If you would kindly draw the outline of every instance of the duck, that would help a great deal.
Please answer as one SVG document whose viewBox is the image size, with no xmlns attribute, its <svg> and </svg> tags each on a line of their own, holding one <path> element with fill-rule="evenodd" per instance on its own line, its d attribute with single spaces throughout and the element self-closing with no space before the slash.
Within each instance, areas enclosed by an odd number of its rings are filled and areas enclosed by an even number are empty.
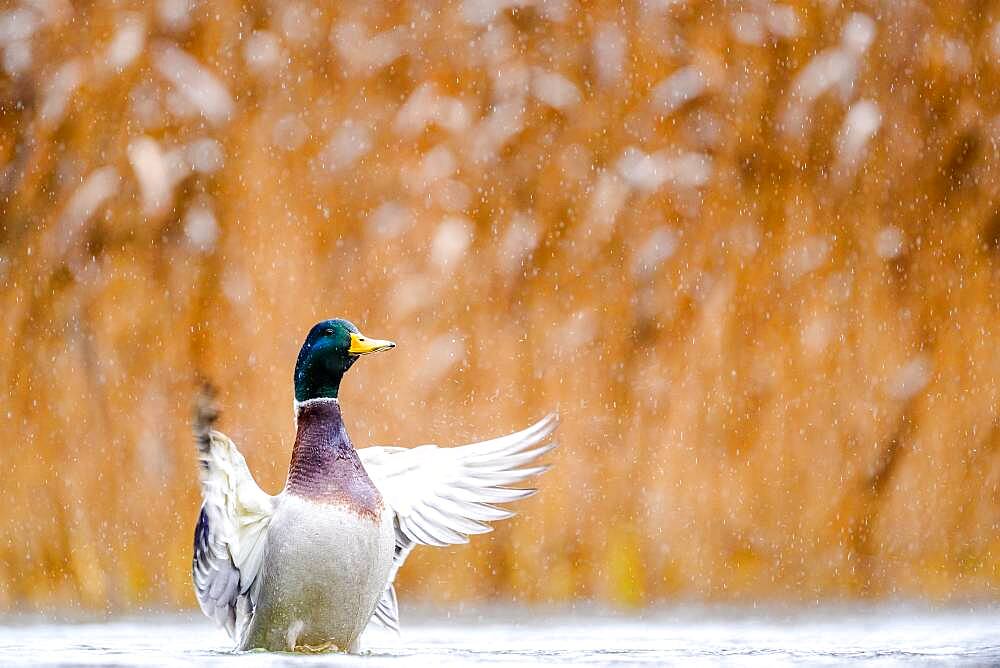
<svg viewBox="0 0 1000 668">
<path fill-rule="evenodd" d="M 422 445 L 416 447 L 378 446 L 355 449 L 345 424 L 338 392 L 344 376 L 360 357 L 396 348 L 394 342 L 366 337 L 347 319 L 322 320 L 310 329 L 293 368 L 295 433 L 285 487 L 275 496 L 260 489 L 235 443 L 214 427 L 220 414 L 213 387 L 207 385 L 197 398 L 193 425 L 200 472 L 202 503 L 195 528 L 192 567 L 194 589 L 201 611 L 228 632 L 235 650 L 359 653 L 363 632 L 376 625 L 399 633 L 399 609 L 393 580 L 411 552 L 418 546 L 444 547 L 465 543 L 474 535 L 492 531 L 490 523 L 511 517 L 514 513 L 502 505 L 530 497 L 537 489 L 512 487 L 548 469 L 536 461 L 556 446 L 551 439 L 559 419 L 552 412 L 524 430 L 481 442 L 453 447 Z"/>
</svg>

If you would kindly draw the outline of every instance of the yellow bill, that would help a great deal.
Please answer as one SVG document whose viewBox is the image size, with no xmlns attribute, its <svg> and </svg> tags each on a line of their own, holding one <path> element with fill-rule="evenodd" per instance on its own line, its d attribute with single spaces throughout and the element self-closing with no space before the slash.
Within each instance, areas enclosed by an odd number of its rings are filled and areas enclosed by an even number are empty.
<svg viewBox="0 0 1000 668">
<path fill-rule="evenodd" d="M 350 354 L 363 355 L 394 348 L 396 344 L 394 342 L 386 340 L 372 339 L 356 333 L 350 333 L 351 344 L 348 351 Z"/>
</svg>

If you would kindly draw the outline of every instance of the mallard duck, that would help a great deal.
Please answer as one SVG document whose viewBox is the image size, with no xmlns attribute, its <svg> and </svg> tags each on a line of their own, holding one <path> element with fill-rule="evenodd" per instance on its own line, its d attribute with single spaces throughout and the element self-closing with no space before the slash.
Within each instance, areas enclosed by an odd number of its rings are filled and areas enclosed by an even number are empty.
<svg viewBox="0 0 1000 668">
<path fill-rule="evenodd" d="M 522 431 L 480 443 L 448 448 L 435 446 L 354 448 L 345 425 L 338 396 L 343 376 L 361 356 L 395 348 L 394 342 L 364 337 L 355 325 L 341 318 L 320 322 L 311 329 L 298 355 L 294 372 L 296 434 L 285 488 L 274 497 L 259 489 L 234 442 L 213 428 L 218 414 L 213 400 L 205 395 L 198 403 L 194 427 L 200 463 L 203 502 L 195 531 L 193 566 L 194 589 L 202 611 L 227 630 L 238 650 L 260 649 L 286 651 L 358 651 L 360 636 L 370 623 L 399 630 L 398 605 L 393 583 L 396 574 L 416 545 L 445 546 L 468 542 L 468 536 L 492 530 L 486 523 L 511 517 L 512 513 L 495 505 L 529 497 L 535 490 L 509 487 L 543 471 L 545 466 L 524 467 L 555 446 L 547 441 L 557 425 L 553 414 Z"/>
</svg>

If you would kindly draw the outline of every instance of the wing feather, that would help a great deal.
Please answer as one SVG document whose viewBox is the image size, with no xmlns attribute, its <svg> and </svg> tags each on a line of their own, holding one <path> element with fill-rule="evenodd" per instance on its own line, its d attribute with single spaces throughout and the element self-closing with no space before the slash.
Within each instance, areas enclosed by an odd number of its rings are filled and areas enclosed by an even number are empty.
<svg viewBox="0 0 1000 668">
<path fill-rule="evenodd" d="M 384 627 L 397 633 L 399 629 L 398 603 L 394 587 L 391 583 L 383 592 L 379 600 L 372 619 Z"/>
<path fill-rule="evenodd" d="M 446 546 L 468 542 L 468 535 L 491 532 L 492 527 L 483 523 L 510 518 L 514 512 L 492 505 L 520 500 L 535 494 L 535 489 L 508 488 L 547 470 L 548 466 L 527 466 L 554 448 L 556 443 L 545 443 L 557 427 L 557 416 L 551 414 L 522 431 L 474 444 L 450 448 L 426 445 L 413 448 L 373 447 L 357 451 L 368 474 L 395 515 L 396 543 L 389 583 L 373 616 L 373 621 L 388 628 L 399 631 L 398 608 L 393 583 L 397 572 L 415 545 Z"/>
<path fill-rule="evenodd" d="M 200 467 L 203 502 L 195 532 L 192 572 L 196 596 L 203 612 L 222 626 L 238 645 L 251 619 L 259 590 L 261 568 L 267 540 L 267 531 L 274 509 L 275 499 L 261 490 L 254 480 L 241 453 L 229 438 L 211 428 L 217 417 L 210 390 L 206 389 L 199 398 L 196 409 L 195 431 Z"/>
</svg>

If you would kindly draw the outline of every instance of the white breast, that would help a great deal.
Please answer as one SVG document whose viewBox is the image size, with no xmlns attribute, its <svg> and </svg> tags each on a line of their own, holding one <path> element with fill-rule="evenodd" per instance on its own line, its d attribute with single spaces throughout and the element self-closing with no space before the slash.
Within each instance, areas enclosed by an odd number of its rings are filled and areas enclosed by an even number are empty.
<svg viewBox="0 0 1000 668">
<path fill-rule="evenodd" d="M 262 573 L 263 581 L 257 608 L 241 649 L 262 647 L 273 650 L 291 650 L 301 647 L 350 650 L 370 619 L 380 595 L 388 583 L 394 545 L 394 533 L 391 510 L 386 509 L 376 520 L 347 506 L 314 502 L 295 495 L 283 494 L 271 522 Z"/>
</svg>

